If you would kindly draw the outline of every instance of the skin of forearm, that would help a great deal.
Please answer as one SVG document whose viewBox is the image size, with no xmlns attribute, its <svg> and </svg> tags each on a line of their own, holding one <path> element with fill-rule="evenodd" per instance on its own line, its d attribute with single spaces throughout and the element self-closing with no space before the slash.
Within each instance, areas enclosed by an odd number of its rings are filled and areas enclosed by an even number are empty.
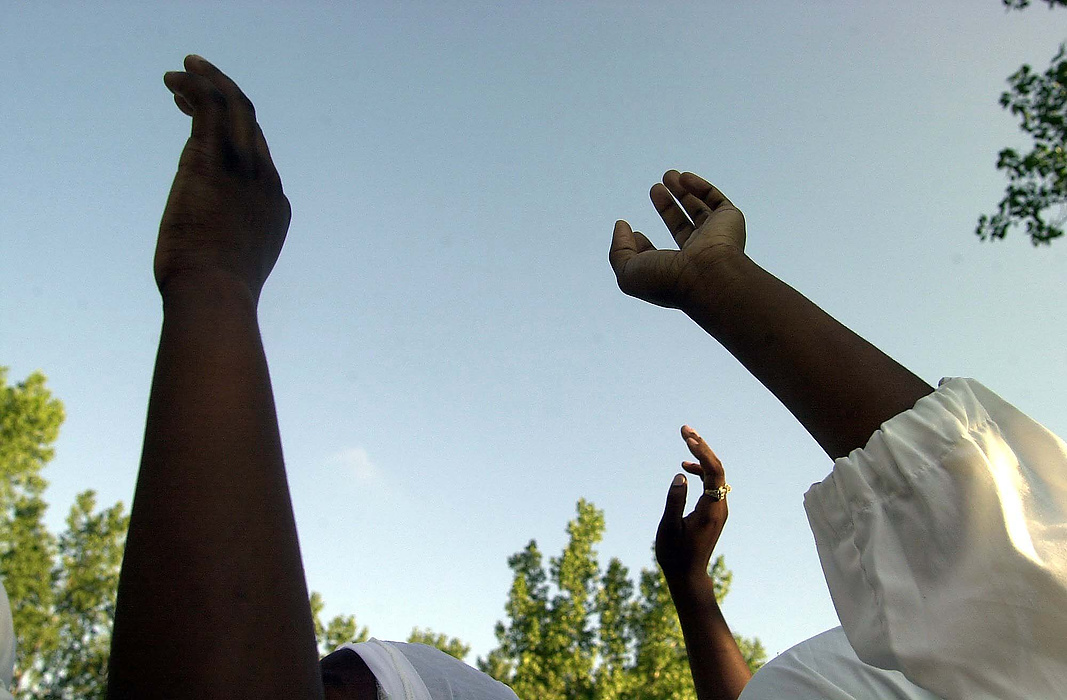
<svg viewBox="0 0 1067 700">
<path fill-rule="evenodd" d="M 144 446 L 120 581 L 112 648 L 108 697 L 322 697 L 313 630 L 266 361 L 258 329 L 255 301 L 249 292 L 221 277 L 169 285 L 164 294 L 164 321 L 149 405 Z"/>
<path fill-rule="evenodd" d="M 751 673 L 738 647 L 715 599 L 713 581 L 706 575 L 694 576 L 692 581 L 668 581 L 668 586 L 677 611 L 686 646 L 689 663 L 698 700 L 736 700 L 751 677 Z"/>
<path fill-rule="evenodd" d="M 714 337 L 790 410 L 831 458 L 841 457 L 865 445 L 872 434 L 888 419 L 913 407 L 917 400 L 933 391 L 932 387 L 817 307 L 814 303 L 751 261 L 741 253 L 719 262 L 707 282 L 695 286 L 682 310 Z"/>
</svg>

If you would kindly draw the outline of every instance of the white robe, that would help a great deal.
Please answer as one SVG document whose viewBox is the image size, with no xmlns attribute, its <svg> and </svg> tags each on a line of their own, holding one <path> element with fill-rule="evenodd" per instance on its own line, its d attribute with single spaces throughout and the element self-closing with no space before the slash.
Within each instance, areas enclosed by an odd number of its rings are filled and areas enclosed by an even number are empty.
<svg viewBox="0 0 1067 700">
<path fill-rule="evenodd" d="M 759 670 L 746 686 L 740 697 L 743 700 L 757 699 L 820 700 L 939 700 L 936 696 L 914 685 L 899 672 L 879 669 L 859 661 L 840 626 L 800 643 L 783 653 Z"/>
<path fill-rule="evenodd" d="M 876 667 L 898 671 L 917 686 L 912 696 L 888 694 L 884 697 L 927 697 L 922 689 L 946 699 L 1036 700 L 1067 697 L 1067 444 L 977 382 L 966 378 L 943 381 L 936 392 L 919 400 L 914 408 L 887 421 L 865 446 L 836 461 L 830 477 L 810 488 L 804 501 L 828 585 L 848 642 L 873 675 L 881 672 Z M 764 694 L 760 674 L 779 678 L 798 671 L 804 645 L 819 648 L 818 636 L 775 659 L 756 675 L 742 698 L 845 698 L 848 694 Z M 838 655 L 844 677 L 860 673 L 845 653 Z M 875 698 L 860 683 L 852 698 Z"/>
</svg>

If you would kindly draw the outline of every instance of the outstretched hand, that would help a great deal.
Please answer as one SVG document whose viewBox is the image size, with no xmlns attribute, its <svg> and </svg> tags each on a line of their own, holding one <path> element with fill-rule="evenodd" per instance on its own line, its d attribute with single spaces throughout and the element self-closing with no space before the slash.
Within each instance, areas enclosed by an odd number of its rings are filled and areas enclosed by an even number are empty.
<svg viewBox="0 0 1067 700">
<path fill-rule="evenodd" d="M 685 461 L 681 464 L 685 471 L 701 477 L 705 494 L 701 496 L 693 512 L 683 517 L 687 493 L 687 480 L 683 474 L 677 474 L 670 488 L 663 515 L 656 535 L 655 548 L 656 558 L 669 584 L 694 582 L 707 577 L 710 559 L 728 517 L 728 507 L 725 499 L 716 501 L 705 491 L 725 486 L 725 477 L 722 463 L 703 439 L 690 426 L 683 426 L 681 433 L 689 450 L 700 462 Z"/>
<path fill-rule="evenodd" d="M 684 309 L 694 295 L 700 295 L 704 287 L 715 278 L 717 264 L 726 257 L 743 254 L 745 239 L 744 215 L 716 188 L 695 174 L 671 170 L 664 174 L 662 185 L 658 183 L 651 188 L 650 198 L 678 246 L 678 250 L 659 250 L 641 233 L 633 230 L 625 220 L 616 222 L 609 255 L 609 259 L 621 290 L 627 294 L 660 306 Z"/>
<path fill-rule="evenodd" d="M 202 57 L 192 55 L 185 58 L 185 72 L 166 72 L 164 81 L 180 110 L 192 117 L 191 135 L 185 145 L 161 222 L 154 266 L 156 282 L 162 294 L 176 280 L 223 274 L 248 289 L 256 301 L 280 253 L 290 221 L 291 210 L 256 117 L 254 107 L 235 82 Z"/>
</svg>

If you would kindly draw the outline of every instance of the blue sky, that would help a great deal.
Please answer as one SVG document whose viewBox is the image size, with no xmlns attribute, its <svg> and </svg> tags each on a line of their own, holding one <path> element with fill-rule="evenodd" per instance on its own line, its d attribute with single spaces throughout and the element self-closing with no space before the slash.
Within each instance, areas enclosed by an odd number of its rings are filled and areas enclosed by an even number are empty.
<svg viewBox="0 0 1067 700">
<path fill-rule="evenodd" d="M 993 166 L 1000 147 L 1026 144 L 997 102 L 1006 77 L 1025 61 L 1043 69 L 1065 35 L 1067 14 L 1038 7 L 1007 15 L 997 1 L 905 2 L 618 3 L 2 3 L 0 174 L 0 361 L 16 380 L 40 368 L 69 414 L 48 472 L 51 526 L 58 531 L 76 492 L 93 487 L 105 505 L 132 497 L 161 312 L 150 269 L 156 229 L 188 126 L 161 81 L 189 52 L 201 53 L 235 78 L 254 102 L 294 212 L 286 245 L 260 306 L 308 583 L 327 600 L 327 614 L 352 613 L 380 639 L 404 639 L 415 625 L 460 637 L 473 645 L 472 659 L 491 650 L 510 579 L 505 559 L 535 537 L 546 554 L 559 553 L 576 500 L 586 497 L 607 512 L 602 562 L 615 555 L 633 570 L 652 565 L 650 545 L 670 480 L 687 454 L 677 430 L 685 422 L 698 429 L 723 459 L 731 485 L 731 515 L 719 548 L 736 577 L 724 611 L 735 631 L 760 637 L 773 654 L 837 623 L 802 509 L 802 493 L 832 465 L 782 406 L 684 315 L 643 304 L 619 293 L 606 258 L 613 222 L 623 217 L 662 246 L 670 242 L 646 196 L 666 168 L 690 169 L 716 183 L 747 215 L 749 256 L 933 384 L 942 376 L 974 376 L 1056 432 L 1067 433 L 1067 408 L 1061 400 L 1067 342 L 1062 305 L 1067 243 L 1035 250 L 1021 234 L 990 246 L 972 235 L 976 218 L 997 203 L 1005 183 Z"/>
</svg>

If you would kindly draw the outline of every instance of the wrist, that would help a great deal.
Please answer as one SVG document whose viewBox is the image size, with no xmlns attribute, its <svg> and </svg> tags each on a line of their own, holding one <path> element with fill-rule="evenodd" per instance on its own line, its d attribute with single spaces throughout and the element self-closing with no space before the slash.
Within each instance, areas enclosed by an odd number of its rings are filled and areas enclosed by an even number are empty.
<svg viewBox="0 0 1067 700">
<path fill-rule="evenodd" d="M 255 310 L 258 303 L 258 298 L 244 281 L 224 270 L 198 270 L 171 274 L 158 285 L 162 300 L 165 314 L 185 311 L 191 309 L 222 309 L 231 308 L 242 311 Z"/>
<path fill-rule="evenodd" d="M 681 601 L 701 601 L 709 598 L 714 602 L 714 583 L 710 576 L 704 571 L 695 570 L 691 572 L 687 572 L 665 576 L 669 590 L 677 606 Z"/>
<path fill-rule="evenodd" d="M 744 296 L 744 290 L 749 280 L 762 270 L 743 252 L 732 248 L 727 251 L 705 256 L 691 263 L 688 280 L 683 283 L 679 308 L 697 323 L 713 334 L 728 323 L 731 316 L 736 314 L 737 307 Z"/>
</svg>

